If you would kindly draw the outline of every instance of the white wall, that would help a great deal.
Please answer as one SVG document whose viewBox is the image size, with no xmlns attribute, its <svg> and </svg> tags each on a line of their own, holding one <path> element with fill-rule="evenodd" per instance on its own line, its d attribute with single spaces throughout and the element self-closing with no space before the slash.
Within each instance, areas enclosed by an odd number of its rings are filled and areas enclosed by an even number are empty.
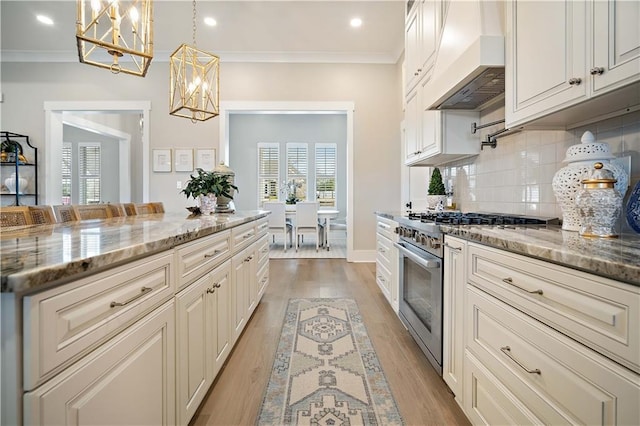
<svg viewBox="0 0 640 426">
<path fill-rule="evenodd" d="M 395 209 L 400 205 L 400 173 L 401 69 L 399 65 L 249 63 L 222 63 L 221 68 L 221 101 L 354 101 L 354 212 L 354 250 L 375 250 L 375 224 L 373 211 Z M 215 118 L 203 123 L 194 124 L 189 120 L 168 115 L 169 72 L 167 63 L 154 62 L 145 78 L 121 74 L 115 75 L 105 70 L 78 63 L 3 63 L 2 67 L 2 90 L 6 96 L 2 111 L 2 129 L 29 135 L 35 146 L 44 149 L 38 153 L 41 159 L 45 158 L 45 128 L 43 108 L 44 101 L 91 101 L 104 100 L 151 101 L 150 132 L 150 148 L 219 148 L 219 120 Z M 176 181 L 188 179 L 188 173 L 152 173 L 150 179 L 150 200 L 163 201 L 168 211 L 186 212 L 185 207 L 194 204 L 176 190 Z"/>
</svg>

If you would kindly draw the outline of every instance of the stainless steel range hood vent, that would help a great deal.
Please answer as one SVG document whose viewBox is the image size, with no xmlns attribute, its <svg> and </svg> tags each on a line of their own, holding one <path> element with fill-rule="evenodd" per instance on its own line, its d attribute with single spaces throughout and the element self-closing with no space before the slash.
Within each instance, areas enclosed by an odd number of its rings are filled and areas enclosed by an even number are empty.
<svg viewBox="0 0 640 426">
<path fill-rule="evenodd" d="M 505 88 L 505 72 L 504 67 L 494 67 L 485 70 L 446 100 L 436 107 L 437 109 L 446 110 L 477 110 L 482 106 L 504 94 Z"/>
</svg>

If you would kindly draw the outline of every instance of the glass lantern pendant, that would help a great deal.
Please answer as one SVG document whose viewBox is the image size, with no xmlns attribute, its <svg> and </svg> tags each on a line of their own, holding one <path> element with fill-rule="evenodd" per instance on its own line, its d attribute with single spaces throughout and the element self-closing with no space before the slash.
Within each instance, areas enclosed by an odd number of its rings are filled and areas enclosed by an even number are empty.
<svg viewBox="0 0 640 426">
<path fill-rule="evenodd" d="M 194 0 L 193 5 L 193 46 L 183 44 L 170 55 L 170 115 L 188 118 L 193 122 L 204 121 L 219 115 L 219 56 L 201 50 L 196 47 L 196 9 Z"/>
<path fill-rule="evenodd" d="M 124 73 L 145 77 L 153 57 L 153 31 L 152 0 L 77 0 L 76 38 L 80 62 L 108 69 L 115 73 Z"/>
</svg>

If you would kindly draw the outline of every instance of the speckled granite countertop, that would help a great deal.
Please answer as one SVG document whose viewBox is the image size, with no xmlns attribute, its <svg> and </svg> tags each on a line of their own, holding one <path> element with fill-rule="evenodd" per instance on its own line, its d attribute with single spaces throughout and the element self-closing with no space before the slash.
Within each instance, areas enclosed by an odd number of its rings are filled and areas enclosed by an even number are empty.
<svg viewBox="0 0 640 426">
<path fill-rule="evenodd" d="M 560 226 L 522 226 L 514 227 L 491 225 L 469 225 L 465 226 L 441 225 L 441 229 L 447 234 L 501 249 L 584 271 L 612 279 L 640 286 L 640 234 L 626 234 L 614 239 L 594 239 L 581 237 L 577 232 L 563 231 Z M 398 221 L 408 220 L 403 215 L 392 212 L 375 212 L 377 215 Z"/>
<path fill-rule="evenodd" d="M 1 292 L 31 292 L 55 282 L 64 282 L 89 272 L 96 272 L 122 263 L 170 249 L 180 244 L 252 221 L 267 215 L 267 211 L 245 211 L 232 213 L 187 218 L 188 214 L 168 213 L 124 217 L 102 220 L 93 220 L 59 224 L 5 228 L 0 232 Z"/>
</svg>

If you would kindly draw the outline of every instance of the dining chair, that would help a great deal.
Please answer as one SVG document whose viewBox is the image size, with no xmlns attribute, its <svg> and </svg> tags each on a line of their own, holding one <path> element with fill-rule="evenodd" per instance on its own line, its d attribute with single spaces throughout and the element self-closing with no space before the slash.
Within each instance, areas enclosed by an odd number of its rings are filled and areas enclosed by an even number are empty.
<svg viewBox="0 0 640 426">
<path fill-rule="evenodd" d="M 314 234 L 316 239 L 316 251 L 318 251 L 322 234 L 324 227 L 318 222 L 318 214 L 319 202 L 298 202 L 296 205 L 295 237 L 296 243 L 296 251 L 298 251 L 299 243 L 299 236 L 306 234 Z"/>
<path fill-rule="evenodd" d="M 156 210 L 153 204 L 154 203 L 136 203 L 135 206 L 136 214 L 151 214 L 156 213 Z"/>
<path fill-rule="evenodd" d="M 118 203 L 113 204 L 109 203 L 107 205 L 110 211 L 111 211 L 112 217 L 122 217 L 127 216 L 125 209 L 123 205 Z"/>
<path fill-rule="evenodd" d="M 292 235 L 293 227 L 291 221 L 286 218 L 286 212 L 285 210 L 286 206 L 284 202 L 263 202 L 263 209 L 272 212 L 268 217 L 269 219 L 269 230 L 273 235 L 273 241 L 275 244 L 275 234 L 280 233 L 284 234 L 284 250 L 286 253 L 287 247 L 287 233 L 289 237 L 289 246 L 292 247 Z"/>
<path fill-rule="evenodd" d="M 80 220 L 76 211 L 72 205 L 54 205 L 53 208 L 55 213 L 56 221 L 57 223 L 61 223 L 72 222 Z"/>
<path fill-rule="evenodd" d="M 0 227 L 9 227 L 14 226 L 29 225 L 33 223 L 32 220 L 31 215 L 29 211 L 29 207 L 25 206 L 11 206 L 9 207 L 4 207 L 0 208 Z"/>
<path fill-rule="evenodd" d="M 33 224 L 52 224 L 56 223 L 56 218 L 52 206 L 48 205 L 36 205 L 34 206 L 29 206 L 29 211 Z"/>
<path fill-rule="evenodd" d="M 80 221 L 81 220 L 105 219 L 113 217 L 111 210 L 107 204 L 88 204 L 84 205 L 72 205 Z"/>
<path fill-rule="evenodd" d="M 126 215 L 128 216 L 132 216 L 137 215 L 137 212 L 134 203 L 123 203 L 123 206 L 125 210 Z"/>
<path fill-rule="evenodd" d="M 162 202 L 150 202 L 149 204 L 154 208 L 154 212 L 157 213 L 165 213 L 164 206 Z"/>
</svg>

